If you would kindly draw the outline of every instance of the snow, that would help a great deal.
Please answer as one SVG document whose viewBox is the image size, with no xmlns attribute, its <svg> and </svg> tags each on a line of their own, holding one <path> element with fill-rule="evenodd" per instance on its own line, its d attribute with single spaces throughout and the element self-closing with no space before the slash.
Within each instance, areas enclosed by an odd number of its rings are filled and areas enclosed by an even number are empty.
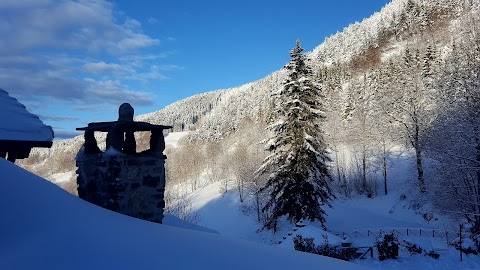
<svg viewBox="0 0 480 270">
<path fill-rule="evenodd" d="M 326 225 L 330 230 L 342 232 L 351 232 L 352 229 L 357 230 L 392 228 L 428 228 L 431 226 L 423 220 L 411 210 L 403 213 L 394 215 L 389 212 L 394 204 L 396 204 L 395 195 L 389 196 L 382 196 L 373 200 L 362 196 L 348 200 L 337 200 L 332 203 L 333 208 L 325 208 L 328 216 Z"/>
<path fill-rule="evenodd" d="M 0 134 L 0 140 L 29 141 L 53 141 L 53 131 L 51 127 L 44 125 L 42 121 L 35 115 L 28 112 L 25 107 L 14 98 L 10 97 L 6 90 L 0 89 Z"/>
<path fill-rule="evenodd" d="M 248 217 L 239 209 L 240 203 L 239 197 L 237 193 L 231 192 L 222 195 L 221 191 L 221 183 L 217 182 L 207 186 L 199 190 L 192 195 L 192 207 L 197 213 L 199 217 L 201 225 L 216 230 L 222 235 L 234 238 L 248 240 L 257 241 L 258 236 L 256 232 L 258 229 L 258 224 Z"/>
<path fill-rule="evenodd" d="M 51 175 L 50 179 L 49 179 L 52 183 L 57 184 L 66 183 L 72 181 L 72 179 L 75 179 L 77 175 L 76 174 L 74 171 L 67 171 L 69 172 L 58 173 Z"/>
<path fill-rule="evenodd" d="M 255 215 L 245 213 L 245 207 L 239 200 L 238 193 L 234 186 L 230 186 L 230 191 L 222 193 L 221 182 L 210 184 L 191 193 L 189 198 L 198 214 L 201 225 L 214 229 L 222 235 L 238 239 L 243 239 L 260 243 L 280 243 L 278 247 L 289 250 L 293 250 L 293 239 L 298 233 L 304 237 L 313 237 L 317 245 L 324 244 L 324 234 L 330 245 L 339 245 L 345 236 L 355 247 L 374 246 L 376 238 L 383 232 L 393 232 L 400 237 L 400 243 L 404 245 L 403 240 L 419 245 L 427 252 L 432 250 L 440 254 L 440 258 L 436 260 L 422 254 L 410 256 L 404 247 L 400 248 L 399 259 L 380 262 L 374 251 L 374 258 L 353 261 L 354 263 L 378 269 L 404 269 L 408 270 L 425 269 L 480 269 L 480 256 L 468 255 L 463 255 L 463 262 L 459 262 L 459 251 L 447 245 L 447 240 L 452 241 L 455 237 L 457 231 L 446 230 L 449 220 L 443 217 L 426 222 L 411 206 L 414 194 L 409 193 L 408 182 L 412 175 L 413 155 L 401 147 L 392 147 L 391 152 L 389 170 L 390 187 L 388 196 L 380 195 L 373 198 L 368 198 L 364 196 L 355 196 L 351 198 L 338 198 L 332 202 L 333 209 L 325 207 L 328 232 L 324 231 L 319 224 L 307 223 L 305 227 L 295 228 L 284 222 L 280 223 L 279 231 L 275 236 L 268 230 L 259 230 L 262 226 L 255 221 Z M 435 230 L 435 238 L 431 236 Z M 364 247 L 360 252 L 366 252 Z"/>
<path fill-rule="evenodd" d="M 109 147 L 103 154 L 103 156 L 108 157 L 112 157 L 120 155 L 123 155 L 122 152 L 119 151 L 113 147 Z"/>
<path fill-rule="evenodd" d="M 328 244 L 334 246 L 339 246 L 343 239 L 329 232 L 325 231 L 317 226 L 311 225 L 307 225 L 307 226 L 293 230 L 287 233 L 284 240 L 281 241 L 280 246 L 289 249 L 293 250 L 294 248 L 293 243 L 293 239 L 296 235 L 300 235 L 304 238 L 314 238 L 314 243 L 317 245 L 321 245 Z"/>
<path fill-rule="evenodd" d="M 88 203 L 64 191 L 53 184 L 18 167 L 0 158 L 1 177 L 0 190 L 4 191 L 0 197 L 0 211 L 2 218 L 0 225 L 0 269 L 191 269 L 311 269 L 315 268 L 328 269 L 370 269 L 367 267 L 316 255 L 302 253 L 230 238 L 215 234 L 188 229 L 186 223 L 174 218 L 166 218 L 164 225 L 144 221 L 112 212 Z"/>
<path fill-rule="evenodd" d="M 173 132 L 169 133 L 165 136 L 165 140 L 166 148 L 177 148 L 179 145 L 179 141 L 183 138 L 188 135 L 189 132 L 188 131 L 184 131 L 182 132 Z"/>
</svg>

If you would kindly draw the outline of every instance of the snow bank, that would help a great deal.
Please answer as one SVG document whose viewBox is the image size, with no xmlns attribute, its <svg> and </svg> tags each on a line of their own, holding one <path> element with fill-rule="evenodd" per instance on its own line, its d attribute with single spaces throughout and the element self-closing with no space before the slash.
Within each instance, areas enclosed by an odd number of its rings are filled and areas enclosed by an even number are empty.
<svg viewBox="0 0 480 270">
<path fill-rule="evenodd" d="M 244 241 L 225 238 L 219 235 L 152 223 L 125 216 L 97 207 L 69 194 L 51 183 L 24 170 L 0 158 L 0 170 L 2 174 L 0 188 L 3 192 L 0 198 L 0 211 L 2 218 L 0 225 L 0 269 L 181 269 L 317 269 L 367 269 L 365 267 L 329 258 L 272 247 Z"/>
</svg>

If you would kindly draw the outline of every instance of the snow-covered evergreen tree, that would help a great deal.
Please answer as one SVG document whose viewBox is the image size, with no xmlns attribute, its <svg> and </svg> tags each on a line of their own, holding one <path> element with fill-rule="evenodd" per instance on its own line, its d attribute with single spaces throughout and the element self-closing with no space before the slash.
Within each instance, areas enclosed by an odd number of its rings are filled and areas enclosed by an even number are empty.
<svg viewBox="0 0 480 270">
<path fill-rule="evenodd" d="M 276 230 L 278 219 L 285 215 L 292 224 L 304 220 L 325 222 L 325 212 L 321 207 L 326 204 L 330 206 L 329 200 L 333 197 L 330 186 L 331 178 L 327 164 L 330 160 L 322 131 L 322 124 L 325 118 L 323 114 L 321 88 L 311 80 L 312 70 L 306 65 L 306 59 L 299 41 L 297 40 L 295 48 L 290 52 L 291 60 L 285 67 L 288 72 L 287 78 L 280 90 L 273 93 L 275 104 L 271 117 L 269 128 L 273 133 L 273 137 L 267 141 L 267 150 L 271 153 L 265 160 L 257 172 L 258 175 L 268 175 L 266 186 L 262 190 L 270 192 L 269 201 L 262 210 L 269 212 L 269 217 L 265 225 L 266 228 Z"/>
</svg>

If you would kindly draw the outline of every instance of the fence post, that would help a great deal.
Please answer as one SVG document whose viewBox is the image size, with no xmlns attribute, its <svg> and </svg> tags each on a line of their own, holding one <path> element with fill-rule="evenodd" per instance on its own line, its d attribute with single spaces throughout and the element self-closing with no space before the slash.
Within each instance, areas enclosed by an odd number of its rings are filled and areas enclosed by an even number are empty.
<svg viewBox="0 0 480 270">
<path fill-rule="evenodd" d="M 372 259 L 373 257 L 373 247 L 370 247 L 370 253 Z"/>
<path fill-rule="evenodd" d="M 432 230 L 432 236 L 434 239 L 435 235 L 435 230 Z"/>
<path fill-rule="evenodd" d="M 462 244 L 462 226 L 463 228 L 462 224 L 459 225 L 460 229 L 459 234 L 459 240 L 460 238 L 459 242 L 460 248 L 459 247 L 460 253 L 460 261 L 464 260 L 463 259 L 462 250 L 463 249 Z"/>
</svg>

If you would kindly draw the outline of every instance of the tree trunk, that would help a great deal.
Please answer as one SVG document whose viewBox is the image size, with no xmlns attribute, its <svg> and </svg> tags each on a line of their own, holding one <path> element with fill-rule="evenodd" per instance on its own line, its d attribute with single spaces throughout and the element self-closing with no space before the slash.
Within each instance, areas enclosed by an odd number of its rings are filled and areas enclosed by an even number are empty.
<svg viewBox="0 0 480 270">
<path fill-rule="evenodd" d="M 477 163 L 476 165 L 479 169 L 478 168 L 476 173 L 477 179 L 476 178 L 477 183 L 477 190 L 475 206 L 476 206 L 477 212 L 475 216 L 476 224 L 475 223 L 477 233 L 480 232 L 480 224 L 479 207 L 480 203 L 479 199 L 480 193 L 480 133 L 477 128 L 476 131 L 476 159 Z"/>
<path fill-rule="evenodd" d="M 258 222 L 261 222 L 260 209 L 260 202 L 259 193 L 260 193 L 258 189 L 256 192 L 256 202 L 257 214 L 257 218 Z"/>
<path fill-rule="evenodd" d="M 366 170 L 366 151 L 364 147 L 362 155 L 362 181 L 365 188 L 367 188 Z"/>
<path fill-rule="evenodd" d="M 477 165 L 475 166 L 479 167 L 476 174 L 477 174 L 477 194 L 479 194 L 480 196 L 480 134 L 479 134 L 480 132 L 477 131 L 476 138 L 476 159 Z"/>
<path fill-rule="evenodd" d="M 341 183 L 341 176 L 339 163 L 338 150 L 336 145 L 334 145 L 335 157 L 335 162 L 336 166 L 337 176 L 339 183 Z"/>
<path fill-rule="evenodd" d="M 384 191 L 385 195 L 388 195 L 387 182 L 387 161 L 386 146 L 384 141 L 383 143 L 383 168 L 384 186 Z"/>
<path fill-rule="evenodd" d="M 421 148 L 419 142 L 418 135 L 415 139 L 415 144 L 416 162 L 417 168 L 418 180 L 421 194 L 426 192 L 426 187 L 424 178 L 424 174 L 422 158 L 422 153 Z"/>
<path fill-rule="evenodd" d="M 240 202 L 243 203 L 243 181 L 244 180 L 240 179 L 236 181 L 238 181 L 238 189 Z"/>
<path fill-rule="evenodd" d="M 362 183 L 364 190 L 369 198 L 373 196 L 373 193 L 372 195 L 369 187 L 368 187 L 366 175 L 366 171 L 367 147 L 366 136 L 365 117 L 363 117 L 362 138 Z"/>
</svg>

